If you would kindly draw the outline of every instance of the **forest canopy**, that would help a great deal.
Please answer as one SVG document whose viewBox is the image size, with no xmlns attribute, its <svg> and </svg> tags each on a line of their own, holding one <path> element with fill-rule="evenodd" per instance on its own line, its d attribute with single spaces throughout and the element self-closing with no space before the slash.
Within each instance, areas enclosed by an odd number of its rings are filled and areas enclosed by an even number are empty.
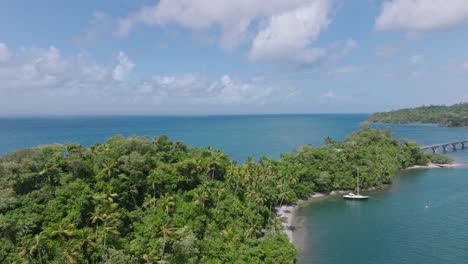
<svg viewBox="0 0 468 264">
<path fill-rule="evenodd" d="M 87 148 L 78 144 L 42 146 L 15 151 L 0 158 L 0 263 L 296 263 L 297 251 L 282 231 L 282 223 L 275 213 L 276 206 L 306 198 L 313 192 L 326 192 L 339 189 L 353 189 L 356 185 L 356 168 L 360 171 L 361 186 L 365 188 L 391 183 L 398 170 L 417 164 L 422 165 L 428 163 L 428 156 L 413 142 L 396 139 L 389 130 L 366 129 L 355 133 L 339 143 L 328 137 L 323 147 L 303 146 L 292 152 L 283 154 L 279 160 L 261 156 L 257 162 L 251 157 L 241 164 L 237 164 L 221 151 L 210 148 L 191 148 L 180 142 L 172 142 L 165 135 L 153 138 L 116 136 Z"/>
<path fill-rule="evenodd" d="M 374 113 L 369 116 L 368 120 L 375 123 L 427 123 L 438 124 L 442 126 L 455 127 L 464 127 L 468 126 L 468 103 L 462 103 L 449 106 L 441 105 L 436 105 L 424 106 L 413 108 L 409 108 L 384 112 Z"/>
</svg>

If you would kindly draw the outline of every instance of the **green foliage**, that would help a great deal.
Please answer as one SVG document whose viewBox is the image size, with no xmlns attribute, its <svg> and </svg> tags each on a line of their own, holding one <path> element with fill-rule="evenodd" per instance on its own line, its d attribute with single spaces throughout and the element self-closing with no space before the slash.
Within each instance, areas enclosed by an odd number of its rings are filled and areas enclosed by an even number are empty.
<svg viewBox="0 0 468 264">
<path fill-rule="evenodd" d="M 420 107 L 403 109 L 386 112 L 375 113 L 369 116 L 368 120 L 372 122 L 391 123 L 429 123 L 438 124 L 442 126 L 455 127 L 464 126 L 468 126 L 468 103 L 462 103 L 449 106 L 437 105 L 424 106 Z"/>
<path fill-rule="evenodd" d="M 5 263 L 248 263 L 296 263 L 297 251 L 281 231 L 281 224 L 276 217 L 274 209 L 277 205 L 293 202 L 302 197 L 307 197 L 313 192 L 355 188 L 356 168 L 360 169 L 363 188 L 391 182 L 397 170 L 413 165 L 429 161 L 417 144 L 407 141 L 399 142 L 387 131 L 367 129 L 353 134 L 341 143 L 327 137 L 325 147 L 317 148 L 307 145 L 289 153 L 283 154 L 279 160 L 263 157 L 256 162 L 251 157 L 239 166 L 221 151 L 208 148 L 191 148 L 180 142 L 171 142 L 166 136 L 156 137 L 151 140 L 143 137 L 124 138 L 116 136 L 87 148 L 77 144 L 44 146 L 17 151 L 0 158 L 0 262 Z"/>
<path fill-rule="evenodd" d="M 432 154 L 427 154 L 427 156 L 431 163 L 440 164 L 449 164 L 453 162 L 454 160 L 453 158 L 447 155 L 443 155 L 436 153 L 430 153 Z"/>
</svg>

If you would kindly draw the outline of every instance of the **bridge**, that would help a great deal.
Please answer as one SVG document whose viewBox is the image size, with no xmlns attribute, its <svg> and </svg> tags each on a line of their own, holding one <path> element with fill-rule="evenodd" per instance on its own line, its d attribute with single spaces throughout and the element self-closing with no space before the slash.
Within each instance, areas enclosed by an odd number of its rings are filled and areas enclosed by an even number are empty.
<svg viewBox="0 0 468 264">
<path fill-rule="evenodd" d="M 445 143 L 429 145 L 427 146 L 422 146 L 421 149 L 424 150 L 432 150 L 433 153 L 437 153 L 437 149 L 442 148 L 445 153 L 450 147 L 451 146 L 453 150 L 453 151 L 457 150 L 457 146 L 461 147 L 459 148 L 461 149 L 465 148 L 465 145 L 466 143 L 468 148 L 468 138 L 467 140 L 463 140 Z"/>
</svg>

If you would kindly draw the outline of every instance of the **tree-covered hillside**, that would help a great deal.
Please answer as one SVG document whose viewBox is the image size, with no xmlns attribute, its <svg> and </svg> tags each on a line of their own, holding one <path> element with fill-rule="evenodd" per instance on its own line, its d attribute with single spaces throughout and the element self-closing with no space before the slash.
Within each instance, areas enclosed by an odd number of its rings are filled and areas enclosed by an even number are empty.
<svg viewBox="0 0 468 264">
<path fill-rule="evenodd" d="M 461 103 L 450 106 L 436 105 L 426 106 L 396 110 L 388 112 L 375 113 L 369 116 L 368 120 L 372 122 L 393 123 L 432 123 L 450 127 L 461 126 L 468 126 L 468 103 Z"/>
<path fill-rule="evenodd" d="M 275 206 L 296 201 L 301 197 L 307 197 L 314 191 L 325 192 L 336 189 L 354 189 L 356 168 L 360 169 L 363 188 L 391 182 L 397 170 L 416 164 L 428 163 L 427 155 L 413 142 L 396 140 L 389 131 L 371 129 L 354 133 L 341 143 L 328 138 L 324 147 L 304 146 L 290 153 L 285 153 L 279 160 L 263 157 L 257 162 L 250 158 L 239 166 L 223 152 L 209 148 L 191 148 L 180 142 L 171 142 L 164 136 L 148 139 L 144 137 L 112 137 L 102 144 L 96 144 L 88 148 L 77 144 L 44 146 L 16 151 L 0 158 L 0 263 L 250 263 L 295 263 L 298 253 L 282 232 L 281 222 L 274 214 Z"/>
</svg>

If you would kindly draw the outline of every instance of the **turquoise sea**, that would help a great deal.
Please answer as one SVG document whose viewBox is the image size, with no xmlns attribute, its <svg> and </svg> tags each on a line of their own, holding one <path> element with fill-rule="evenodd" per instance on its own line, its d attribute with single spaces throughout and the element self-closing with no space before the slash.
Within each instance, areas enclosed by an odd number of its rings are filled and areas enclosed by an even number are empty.
<svg viewBox="0 0 468 264">
<path fill-rule="evenodd" d="M 325 199 L 300 207 L 297 214 L 298 225 L 297 233 L 301 235 L 300 263 L 328 264 L 393 263 L 468 263 L 468 166 L 449 169 L 423 169 L 403 172 L 388 189 L 369 193 L 372 199 L 361 203 L 345 201 L 338 197 Z M 287 115 L 243 116 L 162 117 L 148 116 L 11 118 L 0 118 L 0 156 L 16 149 L 44 144 L 78 142 L 87 146 L 100 142 L 115 134 L 156 136 L 166 134 L 173 140 L 181 140 L 192 146 L 209 146 L 222 149 L 238 162 L 242 162 L 248 156 L 258 157 L 262 155 L 276 157 L 303 144 L 322 145 L 325 137 L 330 136 L 338 141 L 359 128 L 359 123 L 367 118 L 366 114 L 328 115 Z M 448 128 L 431 125 L 392 125 L 382 124 L 377 127 L 390 127 L 397 136 L 413 140 L 423 145 L 461 139 L 468 139 L 468 128 Z M 468 163 L 468 149 L 448 153 L 459 163 Z"/>
</svg>

